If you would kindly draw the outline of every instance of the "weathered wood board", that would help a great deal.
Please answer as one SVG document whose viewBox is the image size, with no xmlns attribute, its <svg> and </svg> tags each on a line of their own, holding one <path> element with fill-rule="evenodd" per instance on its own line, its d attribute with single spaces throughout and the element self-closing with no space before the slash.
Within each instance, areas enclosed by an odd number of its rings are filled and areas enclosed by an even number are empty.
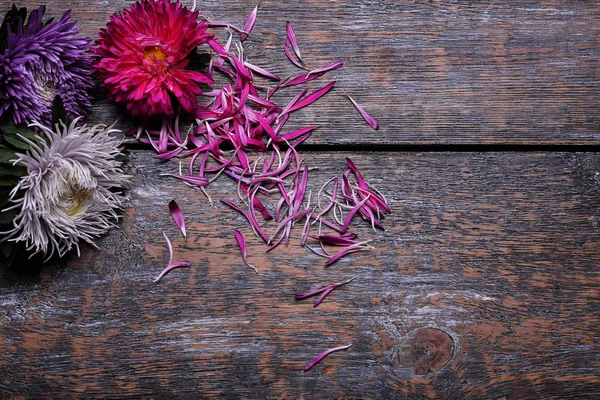
<svg viewBox="0 0 600 400">
<path fill-rule="evenodd" d="M 266 0 L 260 2 L 257 24 L 245 44 L 250 61 L 284 77 L 302 73 L 287 60 L 283 52 L 286 20 L 293 22 L 307 66 L 314 69 L 339 58 L 346 66 L 311 83 L 310 88 L 318 88 L 333 80 L 337 81 L 336 89 L 314 106 L 297 113 L 289 122 L 290 128 L 311 125 L 320 125 L 310 143 L 323 145 L 360 144 L 430 145 L 435 144 L 600 144 L 599 96 L 600 90 L 600 7 L 596 1 L 564 1 L 548 0 L 517 2 L 495 1 L 479 2 L 359 0 L 344 0 L 289 2 Z M 57 16 L 68 6 L 86 34 L 95 39 L 99 29 L 105 26 L 111 14 L 129 7 L 131 1 L 72 2 L 48 1 L 48 15 Z M 226 21 L 241 26 L 258 1 L 223 0 L 198 2 L 198 9 L 211 20 Z M 124 129 L 133 125 L 98 92 L 90 121 L 111 122 L 119 118 Z M 349 93 L 379 121 L 381 128 L 375 132 L 366 126 L 344 95 Z M 277 100 L 284 104 L 300 90 L 293 87 L 285 90 Z M 193 2 L 189 0 L 183 3 L 191 7 Z M 26 0 L 25 5 L 39 5 Z"/>
<path fill-rule="evenodd" d="M 295 229 L 291 243 L 265 255 L 265 245 L 252 234 L 243 218 L 217 201 L 212 208 L 201 193 L 159 173 L 176 171 L 176 165 L 153 160 L 151 152 L 132 152 L 129 170 L 135 177 L 121 227 L 99 242 L 99 250 L 85 248 L 81 256 L 27 275 L 0 269 L 0 393 L 6 396 L 49 397 L 152 397 L 353 398 L 592 398 L 600 396 L 598 327 L 600 323 L 600 214 L 598 180 L 600 160 L 597 154 L 557 153 L 357 153 L 350 155 L 370 183 L 385 194 L 394 212 L 383 221 L 387 231 L 376 233 L 363 221 L 355 220 L 352 226 L 362 240 L 373 239 L 374 250 L 346 257 L 326 269 L 321 258 L 298 246 L 299 227 Z M 312 168 L 309 184 L 314 190 L 332 176 L 343 173 L 345 153 L 305 153 L 305 163 Z M 310 300 L 295 301 L 293 295 L 352 277 L 357 280 L 331 293 L 317 309 Z M 169 259 L 162 231 L 172 239 L 176 259 L 192 262 L 192 268 L 172 271 L 160 283 L 151 283 Z M 176 198 L 186 217 L 189 238 L 183 240 L 168 212 L 167 203 Z M 243 265 L 232 231 L 236 227 L 246 235 L 250 262 L 259 268 L 259 276 Z M 213 198 L 236 198 L 234 183 L 224 176 L 207 188 Z M 323 349 L 351 343 L 352 348 L 332 355 L 305 374 L 304 365 Z"/>
</svg>

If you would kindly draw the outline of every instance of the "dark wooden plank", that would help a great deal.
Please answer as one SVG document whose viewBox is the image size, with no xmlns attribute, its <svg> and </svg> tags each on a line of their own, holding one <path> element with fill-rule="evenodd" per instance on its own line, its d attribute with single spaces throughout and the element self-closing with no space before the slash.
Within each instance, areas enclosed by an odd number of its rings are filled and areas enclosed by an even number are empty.
<svg viewBox="0 0 600 400">
<path fill-rule="evenodd" d="M 363 222 L 353 224 L 362 239 L 373 239 L 374 251 L 356 254 L 326 269 L 318 257 L 298 246 L 298 230 L 290 245 L 268 254 L 241 217 L 220 204 L 210 207 L 201 193 L 158 174 L 174 170 L 176 165 L 153 160 L 148 152 L 133 152 L 129 170 L 136 176 L 122 227 L 99 242 L 100 251 L 86 249 L 81 259 L 71 258 L 64 267 L 45 267 L 39 274 L 19 275 L 0 269 L 0 393 L 7 396 L 27 393 L 29 397 L 138 397 L 148 395 L 163 398 L 181 397 L 376 398 L 598 398 L 600 394 L 598 329 L 600 322 L 600 258 L 599 155 L 527 153 L 432 153 L 424 154 L 358 153 L 351 156 L 369 181 L 386 195 L 394 212 L 384 222 L 387 232 L 376 234 Z M 310 185 L 314 188 L 345 169 L 342 153 L 307 154 L 306 164 L 320 167 L 311 173 Z M 296 302 L 292 295 L 353 276 L 357 280 L 333 292 L 317 309 L 308 301 Z M 161 231 L 172 237 L 177 259 L 193 262 L 192 269 L 174 271 L 158 284 L 151 283 L 169 258 Z M 231 230 L 239 227 L 248 239 L 250 262 L 260 267 L 258 276 L 242 264 Z M 181 238 L 167 211 L 167 202 L 175 197 L 186 215 L 189 239 Z M 329 357 L 306 374 L 301 368 L 323 349 L 353 342 L 352 348 Z M 213 196 L 235 197 L 235 184 L 223 177 L 208 189 Z"/>
<path fill-rule="evenodd" d="M 329 76 L 338 81 L 338 88 L 319 103 L 299 113 L 290 123 L 290 128 L 315 124 L 323 127 L 313 135 L 310 144 L 392 143 L 397 144 L 600 144 L 599 102 L 600 10 L 596 1 L 455 2 L 437 1 L 325 1 L 286 2 L 266 0 L 261 2 L 257 24 L 247 44 L 249 60 L 284 76 L 300 72 L 286 60 L 282 50 L 285 39 L 285 20 L 293 21 L 305 57 L 311 66 L 319 66 L 336 59 L 343 59 L 347 66 Z M 130 5 L 128 0 L 110 1 L 92 3 L 85 1 L 72 1 L 73 14 L 81 23 L 86 34 L 95 37 L 112 13 Z M 226 20 L 241 26 L 257 1 L 224 0 L 198 3 L 204 14 L 215 20 Z M 377 133 L 364 124 L 343 94 L 350 93 L 380 121 L 381 129 Z M 121 117 L 116 109 L 100 96 L 90 120 L 106 122 Z M 53 15 L 65 7 L 65 2 L 54 0 L 47 2 Z M 297 91 L 289 89 L 279 98 L 282 102 L 292 97 Z M 129 127 L 129 121 L 123 119 L 123 127 Z"/>
</svg>

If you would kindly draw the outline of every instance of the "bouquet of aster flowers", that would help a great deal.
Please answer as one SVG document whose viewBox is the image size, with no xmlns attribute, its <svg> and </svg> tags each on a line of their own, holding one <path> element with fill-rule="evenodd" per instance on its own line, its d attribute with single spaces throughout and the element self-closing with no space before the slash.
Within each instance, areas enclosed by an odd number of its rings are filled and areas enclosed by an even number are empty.
<svg viewBox="0 0 600 400">
<path fill-rule="evenodd" d="M 45 10 L 43 6 L 27 14 L 27 10 L 13 5 L 6 15 L 0 29 L 0 264 L 11 264 L 21 248 L 29 255 L 42 254 L 49 258 L 55 255 L 62 256 L 83 241 L 93 244 L 93 239 L 106 232 L 118 219 L 117 211 L 123 207 L 124 198 L 119 191 L 129 178 L 123 173 L 119 160 L 121 140 L 111 135 L 115 130 L 101 125 L 90 127 L 79 123 L 91 105 L 88 91 L 92 85 L 90 39 L 77 37 L 79 30 L 67 11 L 59 20 L 43 20 Z"/>
</svg>

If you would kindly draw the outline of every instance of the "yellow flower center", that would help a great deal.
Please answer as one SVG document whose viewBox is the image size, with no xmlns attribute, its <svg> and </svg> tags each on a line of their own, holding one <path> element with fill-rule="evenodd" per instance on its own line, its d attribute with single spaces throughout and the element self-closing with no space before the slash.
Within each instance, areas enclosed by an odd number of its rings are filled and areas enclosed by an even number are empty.
<svg viewBox="0 0 600 400">
<path fill-rule="evenodd" d="M 166 60 L 167 56 L 162 50 L 159 46 L 151 46 L 153 47 L 148 47 L 144 49 L 144 58 L 149 61 L 162 61 Z"/>
<path fill-rule="evenodd" d="M 61 194 L 58 202 L 58 206 L 67 216 L 71 217 L 79 215 L 81 213 L 91 197 L 91 190 L 86 188 L 81 187 L 76 183 L 72 182 L 64 193 Z"/>
</svg>

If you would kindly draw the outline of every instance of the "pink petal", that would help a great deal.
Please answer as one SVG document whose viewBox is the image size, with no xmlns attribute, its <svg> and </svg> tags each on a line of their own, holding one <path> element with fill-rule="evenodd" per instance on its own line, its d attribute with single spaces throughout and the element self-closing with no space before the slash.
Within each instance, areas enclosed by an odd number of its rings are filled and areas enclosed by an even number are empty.
<svg viewBox="0 0 600 400">
<path fill-rule="evenodd" d="M 163 231 L 163 235 L 167 243 L 167 245 L 169 253 L 169 265 L 172 264 L 173 260 L 173 250 L 172 245 L 169 239 Z"/>
<path fill-rule="evenodd" d="M 209 46 L 220 56 L 228 59 L 229 55 L 227 51 L 216 41 L 212 39 L 208 41 Z"/>
<path fill-rule="evenodd" d="M 345 219 L 344 224 L 341 229 L 343 233 L 344 232 L 346 231 L 353 217 L 358 210 L 369 200 L 370 196 L 368 196 L 360 202 L 355 205 L 353 209 L 349 212 Z"/>
<path fill-rule="evenodd" d="M 323 73 L 338 69 L 342 67 L 343 66 L 343 62 L 341 60 L 337 60 L 322 67 L 310 71 L 306 76 L 319 73 Z"/>
<path fill-rule="evenodd" d="M 327 72 L 309 73 L 304 73 L 295 77 L 288 81 L 283 84 L 282 87 L 287 87 L 306 83 L 316 79 L 324 75 Z"/>
<path fill-rule="evenodd" d="M 311 134 L 313 130 L 317 128 L 316 126 L 310 126 L 308 127 L 299 129 L 295 131 L 290 132 L 280 136 L 281 139 L 284 139 L 289 141 L 297 138 L 304 135 Z"/>
<path fill-rule="evenodd" d="M 280 222 L 275 231 L 273 234 L 273 237 L 288 223 L 295 219 L 299 219 L 313 211 L 309 209 L 305 210 L 299 211 L 295 213 L 286 217 Z M 271 238 L 268 242 L 270 243 L 272 239 Z"/>
<path fill-rule="evenodd" d="M 351 252 L 364 251 L 370 249 L 369 247 L 362 247 L 365 245 L 362 243 L 357 243 L 357 244 L 349 246 L 345 248 L 333 256 L 328 259 L 325 264 L 326 267 L 332 264 L 338 260 L 345 255 L 351 253 Z"/>
<path fill-rule="evenodd" d="M 318 363 L 327 356 L 332 353 L 338 351 L 347 349 L 353 344 L 350 344 L 346 346 L 342 346 L 329 349 L 321 353 L 312 360 L 305 366 L 304 371 L 305 372 L 309 371 L 312 367 Z"/>
<path fill-rule="evenodd" d="M 165 275 L 170 271 L 177 268 L 184 267 L 191 267 L 191 264 L 188 262 L 175 262 L 177 263 L 170 264 L 165 268 L 163 270 L 159 275 L 154 281 L 155 283 L 157 282 Z"/>
<path fill-rule="evenodd" d="M 181 210 L 177 203 L 173 200 L 169 203 L 169 207 L 170 213 L 171 215 L 178 227 L 184 237 L 187 238 L 186 233 L 186 229 L 183 215 Z"/>
<path fill-rule="evenodd" d="M 245 217 L 249 222 L 254 231 L 266 242 L 268 243 L 269 239 L 267 235 L 263 232 L 258 222 L 253 219 L 251 214 L 244 212 L 240 207 L 236 205 L 232 202 L 226 199 L 222 198 L 221 197 L 220 201 L 225 204 L 237 211 Z"/>
<path fill-rule="evenodd" d="M 250 63 L 244 61 L 244 65 L 249 69 L 263 76 L 271 79 L 276 81 L 280 81 L 281 79 L 275 75 L 268 71 L 264 69 Z"/>
<path fill-rule="evenodd" d="M 223 27 L 228 28 L 232 30 L 241 33 L 246 29 L 243 30 L 233 25 L 226 22 L 218 21 L 212 21 L 207 24 L 209 28 Z"/>
<path fill-rule="evenodd" d="M 332 82 L 310 94 L 304 98 L 300 100 L 289 109 L 289 112 L 292 112 L 311 104 L 320 98 L 333 88 L 336 82 L 337 81 L 332 81 Z"/>
<path fill-rule="evenodd" d="M 298 45 L 296 36 L 292 26 L 290 22 L 286 20 L 286 29 L 287 39 L 291 45 L 297 57 L 302 61 L 302 59 Z"/>
<path fill-rule="evenodd" d="M 251 268 L 258 274 L 258 272 L 257 268 L 253 266 L 248 263 L 246 257 L 247 257 L 245 241 L 243 236 L 241 232 L 236 229 L 234 229 L 234 233 L 240 249 L 243 261 L 244 261 L 245 265 Z"/>
<path fill-rule="evenodd" d="M 242 42 L 246 40 L 249 34 L 253 28 L 256 22 L 258 5 L 253 9 L 253 10 L 247 19 L 245 23 L 243 28 L 244 32 L 240 36 L 240 41 Z"/>
<path fill-rule="evenodd" d="M 196 176 L 176 175 L 172 174 L 168 174 L 168 176 L 171 176 L 179 179 L 190 184 L 198 186 L 204 186 L 208 184 L 208 179 L 204 177 Z"/>
<path fill-rule="evenodd" d="M 347 96 L 363 118 L 367 124 L 375 130 L 379 129 L 379 125 L 376 120 L 372 117 L 357 103 L 349 96 Z"/>
<path fill-rule="evenodd" d="M 162 160 L 170 159 L 174 157 L 180 153 L 183 149 L 182 147 L 178 147 L 174 149 L 174 150 L 160 154 L 154 156 L 154 158 L 159 159 L 164 159 Z"/>
<path fill-rule="evenodd" d="M 308 72 L 308 69 L 301 64 L 301 63 L 297 61 L 291 53 L 289 49 L 289 40 L 286 40 L 286 42 L 284 46 L 284 51 L 287 58 L 296 66 L 301 69 L 307 70 Z"/>
</svg>

